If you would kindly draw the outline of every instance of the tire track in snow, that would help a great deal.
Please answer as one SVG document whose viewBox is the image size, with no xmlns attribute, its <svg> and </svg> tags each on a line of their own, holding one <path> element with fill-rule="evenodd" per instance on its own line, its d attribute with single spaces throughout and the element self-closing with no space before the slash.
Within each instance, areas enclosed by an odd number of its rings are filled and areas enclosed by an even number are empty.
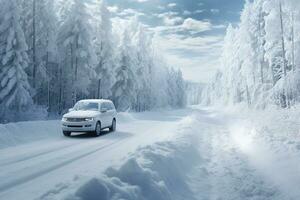
<svg viewBox="0 0 300 200">
<path fill-rule="evenodd" d="M 105 145 L 110 139 L 110 135 L 106 135 L 108 136 L 107 138 L 104 134 L 100 139 L 105 139 L 103 140 L 89 140 L 86 142 L 81 142 L 84 140 L 79 140 L 79 142 L 72 142 L 72 140 L 64 140 L 64 142 L 69 142 L 65 144 L 65 146 L 61 145 L 57 145 L 51 148 L 52 149 L 56 148 L 55 149 L 44 153 L 39 153 L 42 155 L 35 155 L 37 154 L 32 155 L 32 152 L 40 151 L 41 147 L 37 148 L 33 151 L 26 152 L 27 149 L 18 149 L 15 151 L 24 151 L 27 155 L 28 159 L 22 159 L 22 161 L 16 162 L 14 161 L 8 161 L 12 163 L 12 164 L 0 165 L 0 171 L 5 171 L 8 175 L 9 173 L 13 175 L 17 172 L 22 170 L 22 169 L 26 170 L 34 165 L 35 167 L 39 164 L 43 163 L 48 162 L 51 160 L 56 160 L 61 157 L 66 156 L 70 154 L 74 154 L 74 152 L 82 152 L 83 149 L 87 148 L 91 149 L 92 148 L 97 147 L 100 145 Z M 52 143 L 50 144 L 42 144 L 42 147 L 46 145 L 47 149 L 50 149 L 49 146 L 53 145 Z M 12 152 L 5 152 L 9 154 Z M 18 157 L 23 157 L 19 155 L 18 155 Z M 72 144 L 69 145 L 70 141 Z M 29 156 L 29 154 L 31 155 L 33 156 Z M 17 165 L 13 164 L 17 163 Z M 43 141 L 46 142 L 48 141 Z M 1 175 L 0 178 L 1 180 Z"/>
<path fill-rule="evenodd" d="M 2 193 L 10 189 L 11 188 L 25 183 L 39 177 L 56 170 L 69 164 L 73 162 L 81 159 L 86 157 L 99 151 L 107 148 L 124 142 L 127 138 L 126 137 L 114 142 L 112 142 L 106 145 L 100 147 L 81 154 L 76 156 L 69 159 L 67 159 L 62 162 L 54 164 L 50 166 L 44 168 L 40 170 L 18 178 L 10 181 L 6 183 L 0 183 L 0 193 Z"/>
<path fill-rule="evenodd" d="M 20 162 L 27 161 L 38 157 L 43 156 L 59 151 L 66 149 L 75 145 L 79 144 L 81 142 L 76 142 L 78 143 L 72 143 L 68 145 L 63 144 L 59 146 L 56 146 L 55 149 L 51 148 L 47 148 L 47 149 L 43 151 L 32 155 L 22 156 L 22 155 L 17 159 L 4 162 L 1 162 L 0 167 L 0 168 L 3 167 L 10 165 L 19 163 Z"/>
</svg>

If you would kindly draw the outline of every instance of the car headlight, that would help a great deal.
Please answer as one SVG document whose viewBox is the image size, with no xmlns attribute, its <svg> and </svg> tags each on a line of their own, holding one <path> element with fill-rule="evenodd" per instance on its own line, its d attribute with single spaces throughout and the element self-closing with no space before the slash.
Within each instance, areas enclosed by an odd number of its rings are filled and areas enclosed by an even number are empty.
<svg viewBox="0 0 300 200">
<path fill-rule="evenodd" d="M 68 118 L 64 117 L 63 116 L 62 121 L 67 121 L 67 119 Z"/>
<path fill-rule="evenodd" d="M 85 121 L 93 121 L 95 119 L 93 118 L 85 118 Z"/>
</svg>

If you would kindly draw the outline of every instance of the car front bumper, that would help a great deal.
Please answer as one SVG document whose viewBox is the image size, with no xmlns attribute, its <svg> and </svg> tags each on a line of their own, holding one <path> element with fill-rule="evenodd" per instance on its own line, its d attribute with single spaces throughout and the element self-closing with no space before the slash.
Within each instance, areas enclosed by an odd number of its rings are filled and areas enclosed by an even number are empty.
<svg viewBox="0 0 300 200">
<path fill-rule="evenodd" d="M 96 123 L 95 121 L 76 122 L 73 122 L 61 121 L 62 130 L 64 131 L 75 132 L 88 132 L 95 131 Z"/>
</svg>

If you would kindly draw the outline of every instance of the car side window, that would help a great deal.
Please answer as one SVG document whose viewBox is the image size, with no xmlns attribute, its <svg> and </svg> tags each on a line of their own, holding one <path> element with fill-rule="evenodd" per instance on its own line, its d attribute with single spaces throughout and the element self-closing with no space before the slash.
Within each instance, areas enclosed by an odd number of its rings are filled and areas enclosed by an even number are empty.
<svg viewBox="0 0 300 200">
<path fill-rule="evenodd" d="M 104 109 L 106 109 L 105 103 L 101 103 L 101 111 Z"/>
<path fill-rule="evenodd" d="M 114 103 L 109 103 L 112 111 L 113 110 L 115 109 L 115 108 L 113 104 Z"/>
<path fill-rule="evenodd" d="M 108 103 L 109 110 L 113 110 L 113 108 L 111 103 Z"/>
<path fill-rule="evenodd" d="M 101 108 L 103 109 L 110 110 L 108 105 L 105 101 L 103 104 L 102 102 Z"/>
<path fill-rule="evenodd" d="M 106 104 L 105 102 L 107 110 L 109 111 L 110 110 L 110 106 L 107 102 Z"/>
<path fill-rule="evenodd" d="M 116 109 L 115 108 L 113 104 L 114 103 L 107 102 L 105 102 L 101 104 L 101 109 L 105 109 L 109 111 Z"/>
</svg>

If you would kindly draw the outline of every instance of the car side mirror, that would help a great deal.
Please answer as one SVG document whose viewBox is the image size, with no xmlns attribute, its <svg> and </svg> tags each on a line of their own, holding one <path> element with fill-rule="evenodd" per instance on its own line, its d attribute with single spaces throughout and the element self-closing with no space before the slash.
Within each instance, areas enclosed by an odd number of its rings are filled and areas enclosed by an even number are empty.
<svg viewBox="0 0 300 200">
<path fill-rule="evenodd" d="M 71 108 L 67 111 L 71 112 L 74 111 L 74 108 Z"/>
</svg>

